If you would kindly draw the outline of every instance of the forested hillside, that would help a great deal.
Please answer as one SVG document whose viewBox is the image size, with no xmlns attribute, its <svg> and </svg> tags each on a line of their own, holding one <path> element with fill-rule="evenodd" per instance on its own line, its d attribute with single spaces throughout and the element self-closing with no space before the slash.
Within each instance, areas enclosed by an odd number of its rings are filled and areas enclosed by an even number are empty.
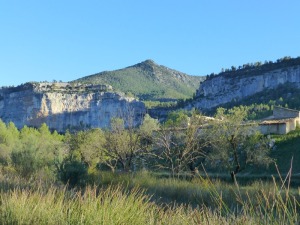
<svg viewBox="0 0 300 225">
<path fill-rule="evenodd" d="M 151 60 L 148 60 L 126 68 L 113 71 L 107 71 L 84 77 L 73 82 L 79 82 L 97 84 L 108 84 L 112 86 L 114 90 L 124 92 L 129 95 L 133 95 L 137 97 L 141 100 L 155 100 L 164 101 L 180 99 L 191 98 L 199 86 L 200 81 L 205 78 L 198 76 L 191 76 L 157 64 Z"/>
</svg>

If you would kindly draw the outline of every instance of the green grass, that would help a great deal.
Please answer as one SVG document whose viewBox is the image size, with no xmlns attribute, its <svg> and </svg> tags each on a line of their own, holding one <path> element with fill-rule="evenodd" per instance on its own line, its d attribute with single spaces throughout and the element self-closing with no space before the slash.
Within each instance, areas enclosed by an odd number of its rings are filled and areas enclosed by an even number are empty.
<svg viewBox="0 0 300 225">
<path fill-rule="evenodd" d="M 291 132 L 286 135 L 274 135 L 273 138 L 275 139 L 276 147 L 271 153 L 271 157 L 275 159 L 277 165 L 278 165 L 280 172 L 286 174 L 289 170 L 291 166 L 291 162 L 292 164 L 292 174 L 300 176 L 300 130 L 299 128 L 296 130 Z M 273 168 L 272 166 L 271 171 L 276 172 L 274 166 Z"/>
<path fill-rule="evenodd" d="M 249 186 L 228 185 L 222 182 L 199 178 L 191 181 L 162 178 L 157 178 L 149 173 L 129 174 L 113 174 L 105 173 L 98 177 L 100 186 L 87 187 L 83 189 L 69 189 L 65 187 L 53 186 L 46 187 L 39 185 L 32 187 L 28 184 L 27 188 L 23 188 L 16 184 L 13 188 L 7 189 L 5 183 L 7 179 L 1 180 L 0 219 L 0 224 L 299 224 L 299 202 L 300 190 L 293 189 L 273 183 L 256 182 Z M 181 200 L 168 202 L 158 201 L 160 197 Z M 198 203 L 191 205 L 190 200 Z M 152 196 L 148 194 L 152 191 Z"/>
<path fill-rule="evenodd" d="M 271 135 L 271 139 L 275 140 L 275 144 L 274 148 L 270 151 L 270 157 L 275 161 L 266 168 L 264 167 L 260 167 L 253 165 L 248 165 L 245 170 L 237 174 L 237 178 L 240 183 L 246 185 L 254 181 L 261 180 L 270 182 L 273 178 L 276 179 L 276 182 L 281 182 L 279 174 L 281 174 L 283 180 L 285 179 L 291 169 L 292 174 L 290 182 L 291 186 L 296 187 L 300 185 L 300 129 L 298 128 L 294 131 L 292 131 L 285 135 Z M 216 177 L 224 181 L 230 182 L 230 176 L 226 173 L 220 173 L 222 174 L 214 173 L 210 173 L 209 175 L 214 178 Z"/>
<path fill-rule="evenodd" d="M 0 220 L 1 224 L 145 224 L 156 217 L 152 213 L 155 208 L 153 204 L 148 201 L 147 196 L 140 191 L 136 189 L 129 192 L 124 191 L 119 187 L 110 188 L 98 191 L 96 188 L 88 188 L 83 191 L 67 191 L 64 189 L 58 189 L 53 187 L 45 191 L 41 190 L 33 191 L 16 189 L 7 193 L 1 193 L 0 216 Z"/>
</svg>

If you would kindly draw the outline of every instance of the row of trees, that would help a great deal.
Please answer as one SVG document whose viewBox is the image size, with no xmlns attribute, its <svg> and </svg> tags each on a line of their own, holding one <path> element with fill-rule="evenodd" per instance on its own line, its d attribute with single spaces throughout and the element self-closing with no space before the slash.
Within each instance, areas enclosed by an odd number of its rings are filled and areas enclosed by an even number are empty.
<svg viewBox="0 0 300 225">
<path fill-rule="evenodd" d="M 227 69 L 222 68 L 220 73 L 218 74 L 211 73 L 211 74 L 206 76 L 206 79 L 210 79 L 218 75 L 223 75 L 235 77 L 237 76 L 254 75 L 258 73 L 262 73 L 278 69 L 284 69 L 288 67 L 299 66 L 300 64 L 300 57 L 294 58 L 289 57 L 291 56 L 285 56 L 285 57 L 278 59 L 275 61 L 268 61 L 260 62 L 260 61 L 253 63 L 247 63 L 237 67 L 233 66 L 230 67 L 232 68 L 225 68 Z"/>
<path fill-rule="evenodd" d="M 25 177 L 42 177 L 61 180 L 73 184 L 83 181 L 91 174 L 102 170 L 121 171 L 127 172 L 142 169 L 168 171 L 173 177 L 185 171 L 196 173 L 197 168 L 202 164 L 210 167 L 227 168 L 231 173 L 232 178 L 248 164 L 253 163 L 266 165 L 272 161 L 268 156 L 269 149 L 267 139 L 259 133 L 253 124 L 244 123 L 247 113 L 245 108 L 240 107 L 229 110 L 219 109 L 215 119 L 204 117 L 195 112 L 190 115 L 183 112 L 170 113 L 166 123 L 161 124 L 147 114 L 141 126 L 137 128 L 130 126 L 126 128 L 122 119 L 118 118 L 111 119 L 111 130 L 92 129 L 72 134 L 68 132 L 64 135 L 49 131 L 48 127 L 44 124 L 38 129 L 25 127 L 19 131 L 12 123 L 6 124 L 0 121 L 0 160 L 2 172 L 18 174 Z"/>
</svg>

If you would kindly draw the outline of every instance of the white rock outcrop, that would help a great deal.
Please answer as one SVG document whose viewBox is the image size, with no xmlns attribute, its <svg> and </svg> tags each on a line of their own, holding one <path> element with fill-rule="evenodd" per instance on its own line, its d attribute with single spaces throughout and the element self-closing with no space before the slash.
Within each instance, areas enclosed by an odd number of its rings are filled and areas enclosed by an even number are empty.
<svg viewBox="0 0 300 225">
<path fill-rule="evenodd" d="M 27 83 L 27 84 L 12 88 L 4 88 L 0 89 L 0 119 L 6 122 L 12 121 L 19 129 L 25 125 L 39 127 L 42 123 L 46 123 L 50 128 L 58 131 L 63 132 L 69 129 L 96 128 L 109 128 L 111 118 L 116 117 L 120 117 L 124 119 L 126 124 L 132 123 L 136 125 L 140 124 L 145 112 L 145 107 L 143 103 L 138 101 L 133 98 L 126 97 L 119 93 L 97 90 L 95 88 L 72 91 L 64 89 L 57 90 L 49 88 L 41 90 L 40 84 L 35 84 Z"/>
<path fill-rule="evenodd" d="M 237 101 L 255 94 L 267 89 L 274 89 L 280 85 L 288 83 L 292 84 L 300 88 L 300 66 L 294 66 L 286 68 L 272 71 L 260 74 L 249 76 L 238 76 L 236 77 L 220 75 L 206 80 L 202 83 L 197 91 L 196 96 L 197 99 L 193 102 L 193 106 L 199 109 L 208 109 L 233 101 Z"/>
</svg>

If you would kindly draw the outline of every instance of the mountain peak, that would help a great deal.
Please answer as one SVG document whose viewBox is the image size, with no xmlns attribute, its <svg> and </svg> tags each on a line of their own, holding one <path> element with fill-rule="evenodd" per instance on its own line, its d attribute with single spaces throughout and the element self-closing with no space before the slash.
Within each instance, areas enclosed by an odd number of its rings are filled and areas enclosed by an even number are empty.
<svg viewBox="0 0 300 225">
<path fill-rule="evenodd" d="M 153 60 L 149 59 L 146 60 L 140 63 L 147 64 L 153 64 L 151 65 L 156 64 Z"/>
<path fill-rule="evenodd" d="M 157 66 L 157 65 L 153 60 L 149 59 L 146 60 L 141 62 L 136 64 L 137 65 L 132 65 L 135 66 L 149 66 L 154 67 L 152 66 Z"/>
<path fill-rule="evenodd" d="M 130 69 L 130 67 L 133 68 L 131 67 L 139 68 L 146 71 L 150 71 L 153 72 L 159 65 L 154 62 L 153 60 L 149 59 L 146 60 L 139 63 L 129 67 Z"/>
<path fill-rule="evenodd" d="M 156 101 L 159 99 L 175 99 L 191 97 L 198 87 L 200 81 L 200 77 L 193 77 L 158 64 L 150 59 L 146 60 L 131 66 L 113 71 L 108 71 L 96 74 L 82 78 L 76 81 L 85 83 L 98 84 L 109 84 L 116 90 L 121 91 L 126 93 L 129 92 L 143 100 L 152 100 Z"/>
</svg>

